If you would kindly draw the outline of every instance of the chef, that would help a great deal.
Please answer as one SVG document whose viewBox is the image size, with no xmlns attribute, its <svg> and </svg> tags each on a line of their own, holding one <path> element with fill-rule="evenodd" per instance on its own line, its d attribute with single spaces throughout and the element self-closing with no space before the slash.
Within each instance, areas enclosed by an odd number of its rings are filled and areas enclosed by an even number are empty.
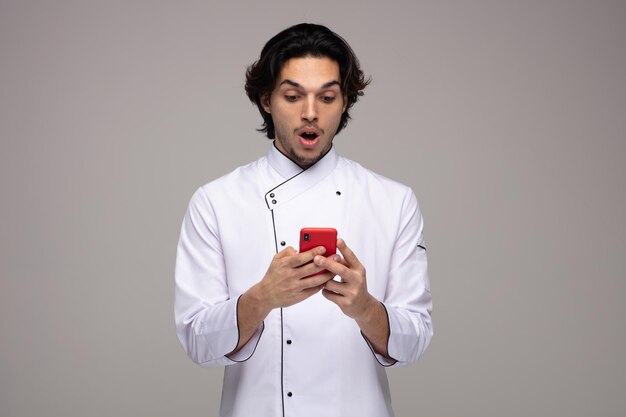
<svg viewBox="0 0 626 417">
<path fill-rule="evenodd" d="M 182 225 L 177 254 L 175 278 L 175 317 L 178 337 L 189 357 L 202 367 L 225 366 L 220 416 L 340 416 L 381 417 L 393 415 L 385 368 L 413 363 L 423 354 L 432 336 L 431 301 L 421 212 L 411 189 L 338 155 L 332 145 L 335 135 L 348 124 L 350 110 L 368 83 L 351 48 L 340 36 L 321 25 L 300 24 L 281 31 L 264 46 L 259 59 L 246 72 L 246 92 L 264 117 L 263 131 L 273 142 L 265 156 L 199 188 L 192 197 Z M 338 230 L 337 255 L 327 254 L 322 246 L 298 253 L 300 230 L 305 227 L 326 227 Z"/>
</svg>

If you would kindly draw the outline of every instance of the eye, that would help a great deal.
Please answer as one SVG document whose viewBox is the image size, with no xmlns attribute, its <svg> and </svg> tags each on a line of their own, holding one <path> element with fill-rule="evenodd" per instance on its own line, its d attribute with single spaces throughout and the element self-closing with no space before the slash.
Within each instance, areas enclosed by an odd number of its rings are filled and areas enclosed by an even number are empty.
<svg viewBox="0 0 626 417">
<path fill-rule="evenodd" d="M 326 103 L 331 103 L 335 100 L 335 96 L 322 96 L 322 101 Z"/>
<path fill-rule="evenodd" d="M 285 99 L 289 102 L 295 102 L 297 100 L 298 96 L 294 95 L 284 95 Z"/>
</svg>

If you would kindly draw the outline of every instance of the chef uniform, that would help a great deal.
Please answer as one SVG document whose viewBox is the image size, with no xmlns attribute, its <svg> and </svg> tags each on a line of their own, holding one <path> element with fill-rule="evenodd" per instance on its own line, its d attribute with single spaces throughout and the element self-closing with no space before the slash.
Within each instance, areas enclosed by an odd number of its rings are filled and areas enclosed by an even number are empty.
<svg viewBox="0 0 626 417">
<path fill-rule="evenodd" d="M 337 155 L 334 148 L 310 168 L 303 170 L 272 146 L 267 155 L 199 188 L 193 196 L 184 219 L 177 252 L 175 310 L 177 334 L 191 360 L 204 367 L 226 365 L 220 416 L 261 417 L 332 417 L 336 416 L 381 417 L 393 415 L 385 367 L 403 365 L 417 360 L 425 350 L 432 336 L 431 299 L 423 234 L 423 220 L 415 197 L 410 188 L 378 175 L 347 159 Z M 366 268 L 367 291 L 383 304 L 387 313 L 390 331 L 388 353 L 395 362 L 375 353 L 354 320 L 343 314 L 339 307 L 319 293 L 293 306 L 272 310 L 244 347 L 235 354 L 226 357 L 238 344 L 237 305 L 240 295 L 263 278 L 274 255 L 288 246 L 298 248 L 299 230 L 304 227 L 334 227 Z"/>
</svg>

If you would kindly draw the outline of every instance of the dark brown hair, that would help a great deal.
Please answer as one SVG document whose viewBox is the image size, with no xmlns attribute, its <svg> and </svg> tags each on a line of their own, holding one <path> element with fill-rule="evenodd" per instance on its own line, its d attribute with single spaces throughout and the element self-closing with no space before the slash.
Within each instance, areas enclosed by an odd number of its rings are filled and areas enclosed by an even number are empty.
<svg viewBox="0 0 626 417">
<path fill-rule="evenodd" d="M 261 100 L 269 96 L 273 90 L 277 79 L 284 64 L 290 59 L 308 56 L 319 57 L 327 57 L 337 62 L 339 66 L 341 81 L 341 91 L 347 98 L 347 106 L 341 117 L 340 123 L 336 133 L 340 132 L 347 124 L 350 116 L 348 111 L 363 93 L 364 88 L 370 83 L 370 78 L 366 79 L 356 56 L 351 48 L 345 40 L 325 26 L 314 24 L 302 23 L 285 29 L 270 39 L 265 45 L 258 60 L 247 68 L 245 90 L 250 100 L 256 104 L 264 120 L 262 127 L 259 131 L 264 132 L 269 139 L 275 139 L 275 129 L 271 115 L 264 110 Z"/>
</svg>

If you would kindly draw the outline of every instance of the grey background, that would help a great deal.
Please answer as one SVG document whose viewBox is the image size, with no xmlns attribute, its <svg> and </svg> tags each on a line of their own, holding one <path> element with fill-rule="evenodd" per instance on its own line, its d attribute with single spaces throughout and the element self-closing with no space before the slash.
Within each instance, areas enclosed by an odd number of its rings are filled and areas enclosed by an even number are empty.
<svg viewBox="0 0 626 417">
<path fill-rule="evenodd" d="M 626 3 L 622 1 L 414 1 L 399 2 L 333 1 L 214 2 L 198 1 L 0 1 L 0 416 L 122 416 L 217 415 L 222 369 L 199 369 L 185 356 L 175 336 L 173 321 L 173 268 L 180 223 L 192 192 L 199 186 L 265 153 L 269 142 L 254 131 L 261 119 L 243 93 L 243 72 L 270 36 L 300 20 L 324 23 L 345 36 L 374 81 L 353 111 L 354 120 L 335 140 L 339 152 L 376 171 L 414 187 L 425 217 L 434 303 L 435 338 L 419 363 L 389 372 L 397 416 L 622 416 L 626 411 L 625 324 L 626 214 Z"/>
</svg>

